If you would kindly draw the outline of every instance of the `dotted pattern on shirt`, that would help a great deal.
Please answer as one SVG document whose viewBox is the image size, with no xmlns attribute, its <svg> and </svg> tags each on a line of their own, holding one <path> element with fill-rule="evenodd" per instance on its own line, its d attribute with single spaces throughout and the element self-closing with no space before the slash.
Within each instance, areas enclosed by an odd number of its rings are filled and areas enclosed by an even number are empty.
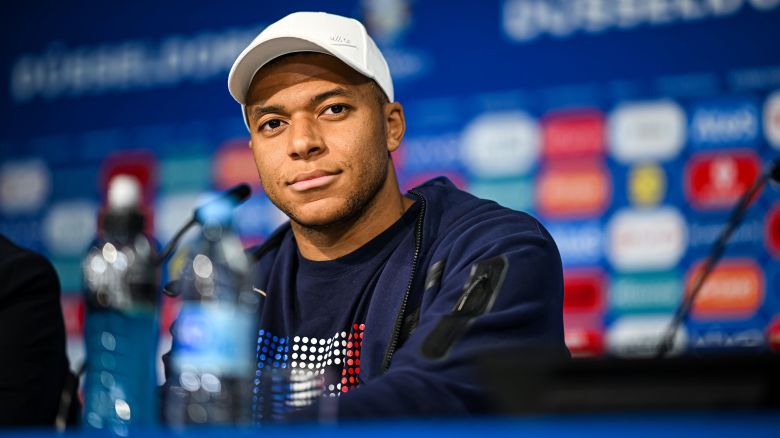
<svg viewBox="0 0 780 438">
<path fill-rule="evenodd" d="M 324 392 L 326 396 L 334 397 L 347 392 L 359 385 L 360 357 L 365 325 L 361 323 L 354 323 L 349 329 L 335 334 L 328 339 L 302 336 L 288 337 L 280 337 L 262 329 L 258 331 L 257 348 L 257 367 L 254 381 L 252 411 L 257 412 L 258 403 L 262 402 L 260 387 L 263 370 L 270 368 L 289 368 L 300 373 L 311 375 L 317 374 L 324 375 L 327 369 L 332 367 L 341 368 L 340 379 L 334 382 L 328 382 Z"/>
</svg>

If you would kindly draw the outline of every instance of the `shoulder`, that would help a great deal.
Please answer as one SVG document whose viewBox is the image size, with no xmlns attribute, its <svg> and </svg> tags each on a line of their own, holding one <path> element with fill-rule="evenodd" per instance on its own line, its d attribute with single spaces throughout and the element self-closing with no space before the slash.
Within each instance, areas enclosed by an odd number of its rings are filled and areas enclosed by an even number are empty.
<svg viewBox="0 0 780 438">
<path fill-rule="evenodd" d="M 27 249 L 18 246 L 4 237 L 0 235 L 0 281 L 3 285 L 2 290 L 6 293 L 15 293 L 22 290 L 26 293 L 54 293 L 59 294 L 59 280 L 53 266 L 46 257 Z"/>
<path fill-rule="evenodd" d="M 245 251 L 252 265 L 252 280 L 255 286 L 264 287 L 274 264 L 280 253 L 285 253 L 289 252 L 289 244 L 292 240 L 292 233 L 289 221 L 278 228 L 266 239 L 262 243 L 246 249 Z"/>
<path fill-rule="evenodd" d="M 281 246 L 283 240 L 291 234 L 290 222 L 286 222 L 280 226 L 266 239 L 260 244 L 247 248 L 245 252 L 252 262 L 256 263 L 260 263 L 275 256 Z"/>
<path fill-rule="evenodd" d="M 21 282 L 32 279 L 41 279 L 57 281 L 57 277 L 56 272 L 47 258 L 35 252 L 18 246 L 0 234 L 0 280 L 5 284 Z"/>
<path fill-rule="evenodd" d="M 426 231 L 436 240 L 461 240 L 466 239 L 480 241 L 522 235 L 525 240 L 537 240 L 541 243 L 552 242 L 551 236 L 538 220 L 529 214 L 504 207 L 493 201 L 482 199 L 459 189 L 446 178 L 440 177 L 429 181 L 411 191 L 420 195 L 426 203 L 425 210 Z"/>
</svg>

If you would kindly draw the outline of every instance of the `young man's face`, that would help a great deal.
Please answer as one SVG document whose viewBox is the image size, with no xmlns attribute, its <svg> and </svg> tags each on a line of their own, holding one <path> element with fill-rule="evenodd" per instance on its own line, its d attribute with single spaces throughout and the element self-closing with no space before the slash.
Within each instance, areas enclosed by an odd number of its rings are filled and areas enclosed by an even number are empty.
<svg viewBox="0 0 780 438">
<path fill-rule="evenodd" d="M 306 53 L 283 58 L 261 69 L 252 81 L 249 92 L 247 111 L 251 133 L 250 144 L 264 189 L 269 198 L 296 223 L 314 229 L 347 222 L 360 216 L 377 196 L 391 185 L 397 191 L 388 154 L 399 146 L 398 121 L 392 114 L 397 104 L 382 104 L 378 102 L 375 85 L 334 57 L 322 54 Z"/>
</svg>

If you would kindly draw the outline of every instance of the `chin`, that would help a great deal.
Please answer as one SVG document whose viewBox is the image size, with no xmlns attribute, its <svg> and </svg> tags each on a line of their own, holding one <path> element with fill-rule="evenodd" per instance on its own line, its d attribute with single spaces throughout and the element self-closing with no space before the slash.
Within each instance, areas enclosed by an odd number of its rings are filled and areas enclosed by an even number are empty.
<svg viewBox="0 0 780 438">
<path fill-rule="evenodd" d="M 313 228 L 322 228 L 340 224 L 349 218 L 350 214 L 349 209 L 345 203 L 335 203 L 329 202 L 326 204 L 322 202 L 316 202 L 304 206 L 296 210 L 293 214 L 289 215 L 291 219 L 303 226 Z"/>
</svg>

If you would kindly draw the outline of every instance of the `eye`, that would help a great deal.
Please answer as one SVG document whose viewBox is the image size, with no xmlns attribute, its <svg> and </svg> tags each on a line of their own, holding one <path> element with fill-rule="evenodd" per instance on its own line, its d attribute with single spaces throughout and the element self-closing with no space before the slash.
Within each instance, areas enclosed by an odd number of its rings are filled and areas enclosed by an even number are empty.
<svg viewBox="0 0 780 438">
<path fill-rule="evenodd" d="M 282 126 L 282 121 L 278 119 L 271 119 L 260 125 L 259 129 L 262 131 L 268 131 L 268 130 L 272 131 L 277 129 Z"/>
<path fill-rule="evenodd" d="M 328 106 L 324 112 L 324 114 L 339 114 L 343 112 L 347 109 L 345 105 L 339 104 Z"/>
</svg>

